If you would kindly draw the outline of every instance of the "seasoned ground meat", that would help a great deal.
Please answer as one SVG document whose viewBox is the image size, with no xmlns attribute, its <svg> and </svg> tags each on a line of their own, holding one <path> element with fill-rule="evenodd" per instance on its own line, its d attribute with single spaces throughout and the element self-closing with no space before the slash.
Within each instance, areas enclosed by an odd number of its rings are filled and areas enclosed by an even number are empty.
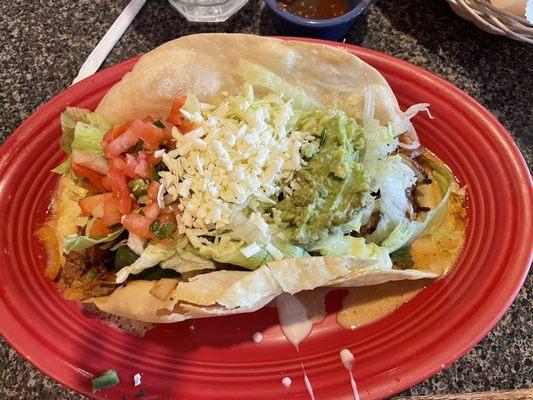
<svg viewBox="0 0 533 400">
<path fill-rule="evenodd" d="M 375 212 L 373 213 L 372 213 L 370 218 L 367 224 L 362 227 L 358 235 L 359 236 L 365 236 L 371 234 L 376 228 L 380 218 L 380 216 L 379 212 Z"/>
<path fill-rule="evenodd" d="M 407 149 L 402 147 L 398 147 L 398 153 L 412 159 L 418 157 L 423 154 L 426 150 L 423 146 L 419 146 L 413 149 Z"/>
<path fill-rule="evenodd" d="M 114 274 L 109 272 L 105 265 L 112 265 L 112 258 L 107 250 L 95 246 L 86 250 L 74 250 L 66 255 L 66 262 L 62 269 L 57 285 L 66 298 L 80 301 L 92 297 L 107 295 L 114 291 L 116 285 L 114 282 Z"/>
</svg>

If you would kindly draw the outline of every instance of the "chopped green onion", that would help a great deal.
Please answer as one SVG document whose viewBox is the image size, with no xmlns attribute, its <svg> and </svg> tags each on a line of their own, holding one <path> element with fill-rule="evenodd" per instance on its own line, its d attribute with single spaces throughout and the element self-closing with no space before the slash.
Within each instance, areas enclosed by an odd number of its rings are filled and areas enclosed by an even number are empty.
<svg viewBox="0 0 533 400">
<path fill-rule="evenodd" d="M 159 177 L 160 178 L 158 173 L 157 168 L 153 168 L 151 174 L 151 179 L 154 181 L 159 181 Z"/>
<path fill-rule="evenodd" d="M 166 127 L 165 126 L 160 120 L 157 120 L 153 122 L 153 126 L 154 125 L 157 127 L 162 129 Z"/>
<path fill-rule="evenodd" d="M 148 183 L 141 179 L 137 179 L 129 182 L 129 186 L 136 200 L 147 193 L 147 191 Z"/>
<path fill-rule="evenodd" d="M 136 145 L 134 151 L 136 153 L 140 152 L 143 149 L 144 143 L 142 140 L 139 140 Z"/>
<path fill-rule="evenodd" d="M 160 162 L 152 168 L 151 179 L 155 181 L 159 181 L 160 177 L 158 173 L 158 172 L 163 171 L 168 171 L 168 169 L 166 165 L 162 162 Z"/>
<path fill-rule="evenodd" d="M 168 221 L 163 223 L 163 225 L 160 220 L 155 220 L 150 226 L 150 231 L 160 240 L 171 237 L 174 232 L 176 227 L 173 223 Z"/>
<path fill-rule="evenodd" d="M 92 379 L 92 387 L 93 393 L 110 387 L 119 384 L 119 378 L 115 370 L 109 370 L 102 375 L 96 378 Z"/>
<path fill-rule="evenodd" d="M 396 266 L 402 269 L 410 268 L 414 266 L 414 261 L 411 255 L 409 246 L 405 246 L 397 250 L 390 254 L 390 257 L 394 264 Z"/>
</svg>

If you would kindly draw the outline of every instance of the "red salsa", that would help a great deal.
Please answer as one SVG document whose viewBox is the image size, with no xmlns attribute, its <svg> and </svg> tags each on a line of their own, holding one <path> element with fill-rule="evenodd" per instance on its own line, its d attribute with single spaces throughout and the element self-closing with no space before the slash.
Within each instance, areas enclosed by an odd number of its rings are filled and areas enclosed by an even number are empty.
<svg viewBox="0 0 533 400">
<path fill-rule="evenodd" d="M 337 17 L 347 13 L 351 9 L 349 0 L 282 0 L 277 3 L 278 8 L 282 9 L 303 18 L 312 19 L 328 19 Z"/>
</svg>

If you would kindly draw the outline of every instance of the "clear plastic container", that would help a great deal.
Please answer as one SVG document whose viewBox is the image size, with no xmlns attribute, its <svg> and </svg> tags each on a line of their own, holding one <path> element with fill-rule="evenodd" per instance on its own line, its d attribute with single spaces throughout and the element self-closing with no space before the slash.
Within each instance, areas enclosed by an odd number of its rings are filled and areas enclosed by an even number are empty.
<svg viewBox="0 0 533 400">
<path fill-rule="evenodd" d="M 249 0 L 169 0 L 169 3 L 189 21 L 194 22 L 223 22 L 240 10 Z"/>
</svg>

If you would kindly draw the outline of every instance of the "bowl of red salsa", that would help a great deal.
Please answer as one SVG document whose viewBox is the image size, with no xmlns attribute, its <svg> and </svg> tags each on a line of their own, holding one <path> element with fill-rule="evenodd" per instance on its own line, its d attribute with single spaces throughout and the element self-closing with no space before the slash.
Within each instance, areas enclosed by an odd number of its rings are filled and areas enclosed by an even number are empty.
<svg viewBox="0 0 533 400">
<path fill-rule="evenodd" d="M 353 25 L 355 20 L 366 7 L 370 4 L 372 0 L 265 0 L 272 12 L 273 19 L 281 32 L 286 35 L 310 37 L 333 40 L 340 40 L 349 30 Z"/>
</svg>

